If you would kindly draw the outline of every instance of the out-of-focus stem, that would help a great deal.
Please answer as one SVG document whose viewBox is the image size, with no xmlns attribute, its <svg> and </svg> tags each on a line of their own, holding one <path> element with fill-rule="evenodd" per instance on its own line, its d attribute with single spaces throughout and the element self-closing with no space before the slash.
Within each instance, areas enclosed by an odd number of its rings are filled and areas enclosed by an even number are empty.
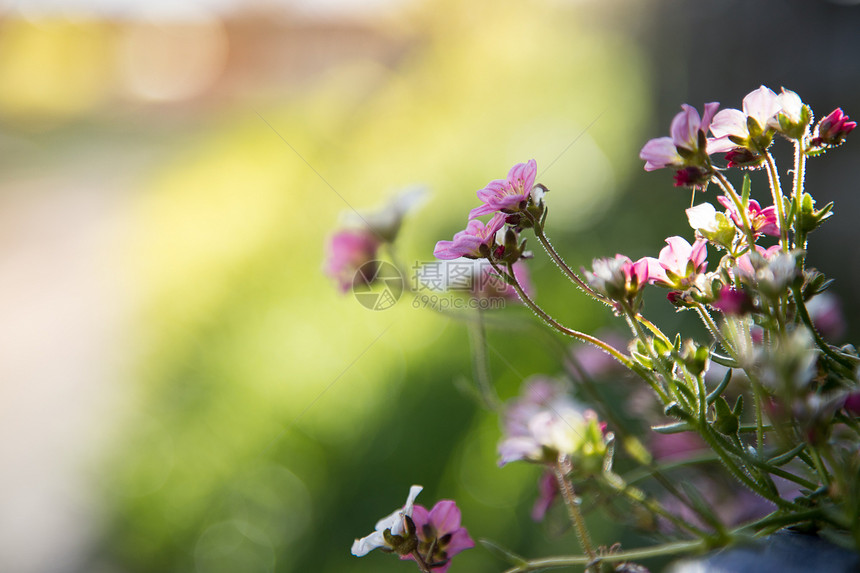
<svg viewBox="0 0 860 573">
<path fill-rule="evenodd" d="M 491 410 L 495 411 L 499 409 L 500 405 L 500 401 L 493 387 L 490 379 L 489 364 L 487 349 L 486 332 L 484 321 L 483 310 L 479 308 L 477 311 L 477 320 L 468 324 L 471 336 L 473 349 L 473 362 L 475 381 L 480 395 L 486 407 Z"/>
</svg>

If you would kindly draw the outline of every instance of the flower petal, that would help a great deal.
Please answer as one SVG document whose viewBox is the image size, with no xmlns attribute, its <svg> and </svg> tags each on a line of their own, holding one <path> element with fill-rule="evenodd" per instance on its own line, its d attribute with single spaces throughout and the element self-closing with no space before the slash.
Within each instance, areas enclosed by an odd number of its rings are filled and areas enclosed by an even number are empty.
<svg viewBox="0 0 860 573">
<path fill-rule="evenodd" d="M 723 109 L 716 114 L 710 126 L 711 133 L 717 138 L 722 138 L 725 136 L 734 135 L 740 137 L 746 137 L 749 135 L 746 122 L 746 117 L 744 113 L 735 109 Z"/>
<path fill-rule="evenodd" d="M 455 502 L 451 500 L 441 500 L 432 508 L 429 515 L 431 523 L 436 530 L 439 537 L 455 531 L 460 527 L 461 519 L 461 513 Z"/>
<path fill-rule="evenodd" d="M 641 150 L 639 156 L 642 159 L 646 161 L 645 170 L 650 171 L 666 167 L 670 165 L 679 165 L 681 162 L 681 158 L 671 137 L 662 137 L 649 140 Z"/>
<path fill-rule="evenodd" d="M 351 550 L 352 555 L 360 557 L 368 554 L 373 549 L 386 546 L 382 530 L 378 530 L 363 538 L 354 540 Z"/>
<path fill-rule="evenodd" d="M 778 95 L 764 85 L 749 93 L 743 100 L 743 106 L 744 114 L 755 119 L 763 129 L 771 118 L 780 111 L 780 103 Z"/>
</svg>

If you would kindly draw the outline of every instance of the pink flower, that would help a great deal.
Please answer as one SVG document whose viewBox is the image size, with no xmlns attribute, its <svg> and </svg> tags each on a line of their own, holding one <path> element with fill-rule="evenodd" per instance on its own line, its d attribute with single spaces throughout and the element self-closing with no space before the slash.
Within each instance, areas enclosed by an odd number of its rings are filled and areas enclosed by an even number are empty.
<svg viewBox="0 0 860 573">
<path fill-rule="evenodd" d="M 756 271 L 748 252 L 737 259 L 735 269 L 740 278 L 747 278 L 751 280 L 755 280 Z M 780 245 L 774 245 L 766 249 L 756 244 L 756 252 L 767 262 L 776 255 L 780 253 L 781 249 Z"/>
<path fill-rule="evenodd" d="M 345 293 L 352 287 L 357 269 L 363 265 L 374 260 L 381 242 L 379 238 L 369 230 L 355 229 L 347 229 L 336 232 L 329 240 L 327 250 L 327 258 L 323 269 L 326 274 L 337 282 L 340 293 Z"/>
<path fill-rule="evenodd" d="M 712 303 L 711 306 L 727 315 L 742 315 L 751 312 L 754 308 L 753 302 L 749 294 L 742 290 L 735 289 L 729 286 L 723 286 L 720 291 L 718 300 Z"/>
<path fill-rule="evenodd" d="M 499 211 L 503 211 L 509 213 L 519 211 L 524 204 L 528 201 L 533 188 L 537 171 L 536 162 L 533 158 L 526 163 L 519 163 L 511 168 L 506 179 L 494 180 L 485 187 L 477 192 L 478 197 L 484 204 L 472 210 L 469 215 L 470 219 L 483 215 Z"/>
<path fill-rule="evenodd" d="M 434 572 L 445 573 L 450 566 L 453 556 L 475 545 L 465 527 L 461 527 L 461 511 L 453 500 L 441 500 L 429 511 L 421 505 L 415 505 L 412 516 L 419 542 L 418 551 Z M 411 555 L 405 555 L 400 558 L 406 560 L 415 558 Z M 433 548 L 432 556 L 427 554 Z"/>
<path fill-rule="evenodd" d="M 831 339 L 839 339 L 846 330 L 846 324 L 839 300 L 835 295 L 830 292 L 824 292 L 815 296 L 806 303 L 807 310 L 815 328 L 826 338 Z"/>
<path fill-rule="evenodd" d="M 676 236 L 665 239 L 668 246 L 662 249 L 658 259 L 648 257 L 649 281 L 653 283 L 674 288 L 688 288 L 692 283 L 696 275 L 704 272 L 707 265 L 707 241 L 703 239 L 697 239 L 692 246 L 683 237 Z"/>
<path fill-rule="evenodd" d="M 705 444 L 698 434 L 690 432 L 682 432 L 670 434 L 663 434 L 655 432 L 651 435 L 650 451 L 656 459 L 661 461 L 680 460 L 692 457 L 694 455 L 707 449 L 707 444 Z"/>
<path fill-rule="evenodd" d="M 818 123 L 815 130 L 816 134 L 812 140 L 812 144 L 818 146 L 833 146 L 841 144 L 846 136 L 858 125 L 853 121 L 839 108 L 837 108 Z"/>
<path fill-rule="evenodd" d="M 593 260 L 592 271 L 584 271 L 585 278 L 597 292 L 606 296 L 610 299 L 616 301 L 632 300 L 647 283 L 649 276 L 649 262 L 647 258 L 642 258 L 635 262 L 623 255 L 617 253 L 615 258 L 602 258 Z"/>
<path fill-rule="evenodd" d="M 754 119 L 762 132 L 768 129 L 768 124 L 775 115 L 781 111 L 781 101 L 778 95 L 764 85 L 750 93 L 743 99 L 743 111 L 735 109 L 725 109 L 716 114 L 710 126 L 711 131 L 716 138 L 715 145 L 734 147 L 730 138 L 734 137 L 746 141 L 750 136 L 748 119 Z"/>
<path fill-rule="evenodd" d="M 682 104 L 682 111 L 673 118 L 670 129 L 671 137 L 664 137 L 652 139 L 646 143 L 640 152 L 640 158 L 646 161 L 645 170 L 650 171 L 666 167 L 687 167 L 687 161 L 678 150 L 686 150 L 685 157 L 701 152 L 705 155 L 722 151 L 718 149 L 710 149 L 710 143 L 706 142 L 704 150 L 700 148 L 700 132 L 707 133 L 715 113 L 719 106 L 717 102 L 704 104 L 704 115 L 700 117 L 696 109 L 686 104 Z M 689 180 L 689 175 L 683 178 L 683 185 Z"/>
<path fill-rule="evenodd" d="M 762 209 L 759 203 L 754 200 L 749 200 L 748 211 L 748 216 L 752 232 L 758 236 L 762 235 L 779 236 L 779 232 L 778 219 L 775 207 L 772 206 Z M 739 229 L 743 229 L 743 221 L 741 216 L 733 201 L 727 197 L 719 195 L 718 200 L 726 209 L 732 220 Z"/>
<path fill-rule="evenodd" d="M 481 220 L 469 220 L 466 230 L 456 233 L 452 241 L 438 241 L 433 255 L 442 260 L 451 260 L 461 257 L 473 259 L 486 258 L 492 248 L 496 233 L 504 225 L 506 217 L 503 213 L 496 213 L 486 225 Z"/>
<path fill-rule="evenodd" d="M 533 506 L 531 516 L 534 521 L 538 522 L 542 521 L 547 511 L 558 496 L 559 492 L 558 483 L 553 471 L 547 470 L 540 478 L 538 484 L 538 489 L 539 495 Z"/>
</svg>

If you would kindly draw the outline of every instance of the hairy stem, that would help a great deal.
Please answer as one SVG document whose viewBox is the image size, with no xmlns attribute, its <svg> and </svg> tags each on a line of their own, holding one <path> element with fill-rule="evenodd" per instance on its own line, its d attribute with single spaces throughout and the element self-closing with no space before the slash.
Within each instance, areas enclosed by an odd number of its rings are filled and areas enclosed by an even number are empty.
<svg viewBox="0 0 860 573">
<path fill-rule="evenodd" d="M 567 464 L 562 461 L 561 455 L 558 462 L 554 465 L 553 469 L 558 485 L 566 506 L 580 545 L 583 551 L 589 558 L 592 562 L 596 557 L 596 553 L 586 527 L 584 518 L 579 507 L 579 501 L 576 497 L 571 483 L 566 475 L 565 467 Z"/>
<path fill-rule="evenodd" d="M 559 323 L 535 303 L 525 292 L 513 274 L 512 268 L 508 264 L 508 273 L 501 269 L 493 259 L 487 259 L 496 272 L 506 280 L 515 290 L 522 301 L 547 324 L 561 333 L 589 343 L 597 347 L 611 355 L 626 367 L 636 373 L 636 371 L 631 360 L 612 346 L 597 338 L 576 330 L 567 327 Z"/>
<path fill-rule="evenodd" d="M 782 252 L 788 252 L 789 248 L 788 237 L 788 223 L 786 220 L 785 205 L 778 172 L 773 156 L 769 152 L 765 152 L 764 157 L 774 205 L 776 207 L 780 232 L 780 243 Z"/>
</svg>

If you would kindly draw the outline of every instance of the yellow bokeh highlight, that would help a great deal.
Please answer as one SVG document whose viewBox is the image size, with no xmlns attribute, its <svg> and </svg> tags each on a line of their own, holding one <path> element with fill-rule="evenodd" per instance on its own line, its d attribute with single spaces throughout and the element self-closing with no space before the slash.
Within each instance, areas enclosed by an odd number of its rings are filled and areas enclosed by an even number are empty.
<svg viewBox="0 0 860 573">
<path fill-rule="evenodd" d="M 102 102 L 109 92 L 113 61 L 110 45 L 112 34 L 110 25 L 103 22 L 41 19 L 37 21 L 18 19 L 0 20 L 0 115 L 20 125 L 35 127 L 90 110 Z"/>
</svg>

